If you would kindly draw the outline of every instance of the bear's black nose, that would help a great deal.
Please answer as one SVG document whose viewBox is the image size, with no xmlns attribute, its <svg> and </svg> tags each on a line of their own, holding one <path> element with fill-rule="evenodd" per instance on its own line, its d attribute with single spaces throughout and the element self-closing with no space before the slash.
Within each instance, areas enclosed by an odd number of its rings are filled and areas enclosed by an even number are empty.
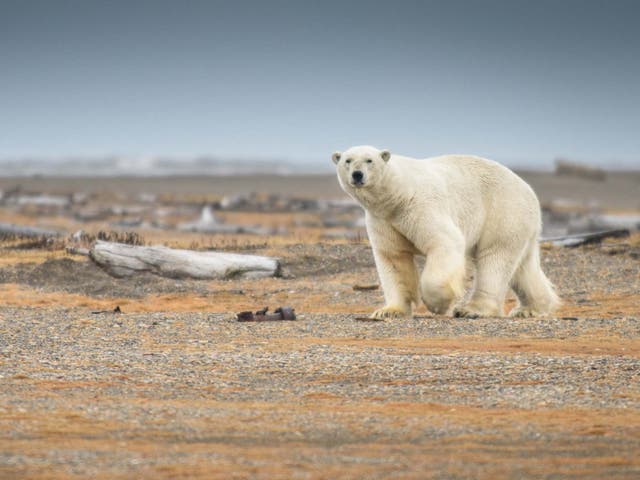
<svg viewBox="0 0 640 480">
<path fill-rule="evenodd" d="M 352 173 L 352 178 L 355 184 L 356 183 L 362 183 L 364 176 L 363 172 L 357 170 Z"/>
</svg>

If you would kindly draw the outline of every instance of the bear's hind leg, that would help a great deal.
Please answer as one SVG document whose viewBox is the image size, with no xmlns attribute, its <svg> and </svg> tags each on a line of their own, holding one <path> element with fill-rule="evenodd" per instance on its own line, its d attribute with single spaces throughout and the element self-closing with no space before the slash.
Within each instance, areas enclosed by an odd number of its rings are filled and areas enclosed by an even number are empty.
<svg viewBox="0 0 640 480">
<path fill-rule="evenodd" d="M 509 287 L 509 282 L 522 255 L 520 251 L 517 256 L 509 255 L 505 249 L 501 247 L 494 246 L 478 252 L 476 259 L 476 272 L 475 287 L 471 299 L 467 304 L 459 306 L 454 309 L 454 316 L 471 318 L 486 317 L 500 317 L 504 315 L 503 308 L 505 297 Z"/>
<path fill-rule="evenodd" d="M 531 239 L 527 250 L 511 281 L 511 286 L 519 300 L 519 305 L 509 312 L 509 317 L 526 317 L 543 316 L 552 313 L 559 303 L 559 299 L 552 284 L 541 269 L 539 257 L 539 247 L 536 239 Z"/>
</svg>

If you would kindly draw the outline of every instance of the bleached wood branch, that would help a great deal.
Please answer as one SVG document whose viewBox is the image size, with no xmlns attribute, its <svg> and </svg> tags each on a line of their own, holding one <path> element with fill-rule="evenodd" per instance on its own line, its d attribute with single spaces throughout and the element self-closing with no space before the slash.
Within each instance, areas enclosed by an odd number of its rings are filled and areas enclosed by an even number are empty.
<svg viewBox="0 0 640 480">
<path fill-rule="evenodd" d="M 90 253 L 90 258 L 112 275 L 118 277 L 124 277 L 143 272 L 150 272 L 164 277 L 175 278 L 214 279 L 245 278 L 256 278 L 276 276 L 280 275 L 280 265 L 277 259 L 270 257 L 217 252 L 200 252 L 188 250 L 173 249 L 161 246 L 143 247 L 110 242 L 97 241 Z"/>
<path fill-rule="evenodd" d="M 541 242 L 549 242 L 556 246 L 574 247 L 587 244 L 600 242 L 602 240 L 608 238 L 624 238 L 630 236 L 630 231 L 627 229 L 613 229 L 603 231 L 554 237 L 541 238 Z"/>
</svg>

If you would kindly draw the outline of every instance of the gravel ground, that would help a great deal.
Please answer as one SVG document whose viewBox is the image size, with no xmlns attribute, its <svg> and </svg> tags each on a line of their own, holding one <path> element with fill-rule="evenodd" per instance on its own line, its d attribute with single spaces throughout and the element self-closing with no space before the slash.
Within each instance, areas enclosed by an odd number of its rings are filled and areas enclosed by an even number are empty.
<svg viewBox="0 0 640 480">
<path fill-rule="evenodd" d="M 431 316 L 422 308 L 411 321 L 357 322 L 355 316 L 372 310 L 383 301 L 380 290 L 354 291 L 352 285 L 376 282 L 376 274 L 369 246 L 358 243 L 271 246 L 268 254 L 281 257 L 288 277 L 258 281 L 176 281 L 145 275 L 116 281 L 82 257 L 52 257 L 41 262 L 8 264 L 0 270 L 0 288 L 5 295 L 0 320 L 0 479 L 255 478 L 259 479 L 406 478 L 568 478 L 615 479 L 640 478 L 640 271 L 636 245 L 609 245 L 572 249 L 543 249 L 543 266 L 565 302 L 555 319 L 458 319 Z M 232 312 L 282 304 L 293 305 L 300 316 L 295 322 L 237 323 Z M 122 314 L 91 314 L 112 305 L 116 298 L 125 302 Z"/>
<path fill-rule="evenodd" d="M 0 478 L 534 478 L 637 478 L 640 473 L 640 321 L 637 317 L 515 320 L 499 319 L 466 320 L 436 317 L 374 323 L 357 322 L 351 315 L 308 314 L 294 322 L 238 323 L 228 314 L 91 314 L 83 309 L 57 310 L 0 307 Z"/>
<path fill-rule="evenodd" d="M 0 479 L 209 479 L 460 478 L 640 479 L 640 254 L 638 240 L 577 249 L 543 249 L 543 266 L 565 303 L 553 319 L 457 319 L 429 316 L 423 307 L 412 320 L 365 323 L 354 320 L 382 304 L 381 290 L 353 291 L 354 284 L 373 284 L 377 278 L 370 249 L 363 241 L 314 243 L 316 237 L 294 232 L 300 242 L 257 239 L 262 248 L 244 248 L 242 252 L 281 257 L 287 277 L 257 281 L 209 282 L 163 279 L 150 275 L 115 280 L 84 258 L 53 251 L 30 252 L 1 248 L 0 285 Z M 4 192 L 20 185 L 24 192 L 89 193 L 95 207 L 130 201 L 141 192 L 159 194 L 163 202 L 204 202 L 215 196 L 255 190 L 257 184 L 268 193 L 344 198 L 333 175 L 312 177 L 162 178 L 67 179 L 49 178 L 0 179 Z M 616 211 L 638 209 L 638 174 L 612 172 L 604 183 L 534 172 L 523 174 L 546 203 L 560 197 Z M 9 204 L 0 213 L 10 221 L 43 224 L 72 232 L 81 227 L 94 232 L 109 227 L 97 221 L 90 224 L 41 212 L 17 211 Z M 266 306 L 293 305 L 300 317 L 296 322 L 238 323 L 231 312 Z M 175 233 L 153 230 L 140 232 L 154 242 L 177 241 Z M 253 215 L 243 221 L 279 225 L 283 218 Z M 92 310 L 111 310 L 119 302 L 125 314 L 92 314 Z M 198 235 L 189 239 L 204 246 L 214 241 Z M 246 245 L 231 238 L 222 246 Z M 308 221 L 302 214 L 291 226 Z"/>
</svg>

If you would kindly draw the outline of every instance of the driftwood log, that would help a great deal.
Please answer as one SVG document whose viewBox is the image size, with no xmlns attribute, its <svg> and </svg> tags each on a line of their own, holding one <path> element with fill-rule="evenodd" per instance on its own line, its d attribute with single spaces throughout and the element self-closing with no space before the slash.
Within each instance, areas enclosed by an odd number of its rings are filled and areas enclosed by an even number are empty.
<svg viewBox="0 0 640 480">
<path fill-rule="evenodd" d="M 629 229 L 613 229 L 602 231 L 589 233 L 568 235 L 565 236 L 542 238 L 540 242 L 549 242 L 556 246 L 575 247 L 582 245 L 597 243 L 601 242 L 603 239 L 612 238 L 622 238 L 629 237 L 630 233 Z"/>
<path fill-rule="evenodd" d="M 97 241 L 89 253 L 91 259 L 110 274 L 116 277 L 125 277 L 142 272 L 150 272 L 164 277 L 175 278 L 211 279 L 254 278 L 280 276 L 281 272 L 280 264 L 277 259 L 269 257 L 216 252 L 201 252 L 186 250 L 173 249 L 161 246 L 154 246 L 148 247 L 101 241 Z"/>
</svg>

